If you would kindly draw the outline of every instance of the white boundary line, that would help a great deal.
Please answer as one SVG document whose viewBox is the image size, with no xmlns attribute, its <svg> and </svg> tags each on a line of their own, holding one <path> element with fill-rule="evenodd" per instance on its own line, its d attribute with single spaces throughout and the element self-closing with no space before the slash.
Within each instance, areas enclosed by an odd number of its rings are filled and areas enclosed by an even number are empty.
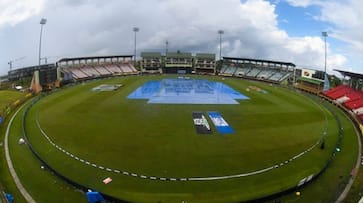
<svg viewBox="0 0 363 203">
<path fill-rule="evenodd" d="M 9 170 L 14 181 L 16 185 L 16 186 L 22 195 L 26 200 L 27 202 L 32 203 L 37 203 L 27 191 L 22 184 L 15 170 L 10 156 L 8 143 L 9 144 L 8 140 L 10 129 L 11 126 L 13 121 L 18 113 L 26 104 L 24 104 L 15 112 L 8 124 L 7 127 L 5 135 L 5 155 Z"/>
<path fill-rule="evenodd" d="M 68 154 L 66 150 L 63 149 L 54 143 L 41 127 L 39 122 L 38 115 L 38 111 L 36 114 L 36 123 L 41 133 L 48 141 L 50 143 L 54 146 L 60 151 L 64 153 L 74 159 L 84 164 L 90 165 L 86 163 L 92 163 L 91 166 L 97 168 L 101 170 L 105 170 L 108 172 L 112 172 L 118 174 L 122 173 L 124 175 L 138 178 L 154 180 L 171 181 L 200 181 L 221 180 L 244 177 L 255 175 L 267 172 L 271 170 L 276 169 L 285 165 L 292 161 L 301 157 L 316 147 L 320 142 L 323 137 L 327 135 L 328 122 L 326 110 L 322 108 L 322 106 L 318 104 L 313 99 L 309 98 L 323 113 L 325 117 L 325 128 L 323 132 L 322 138 L 320 139 L 314 144 L 302 152 L 280 163 L 265 168 L 250 172 L 232 175 L 221 176 L 201 177 L 185 177 L 179 178 L 171 177 L 165 178 L 167 177 L 160 177 L 141 175 L 136 173 L 101 166 L 86 160 L 84 160 L 76 156 L 71 153 Z"/>
<path fill-rule="evenodd" d="M 106 171 L 115 173 L 120 174 L 121 171 L 123 175 L 125 175 L 145 179 L 147 178 L 151 180 L 160 180 L 164 181 L 168 180 L 173 181 L 179 180 L 177 181 L 200 181 L 221 180 L 228 179 L 237 178 L 255 175 L 263 173 L 271 170 L 276 169 L 300 157 L 309 152 L 314 148 L 320 143 L 320 139 L 317 142 L 306 150 L 298 154 L 287 160 L 275 165 L 269 167 L 254 171 L 246 173 L 231 175 L 224 176 L 200 177 L 193 177 L 185 178 L 187 177 L 179 178 L 173 178 L 175 177 L 168 178 L 151 176 L 141 175 L 134 173 L 121 170 L 114 169 L 101 166 L 94 163 L 90 164 L 95 168 L 97 168 L 101 170 L 106 170 Z M 90 162 L 79 158 L 78 157 L 73 155 L 73 154 L 63 152 L 63 149 L 57 145 L 55 145 L 56 148 L 70 157 L 74 159 L 79 161 L 84 164 L 89 165 Z M 44 131 L 41 127 L 37 118 L 36 120 L 38 127 L 43 135 L 51 141 Z"/>
</svg>

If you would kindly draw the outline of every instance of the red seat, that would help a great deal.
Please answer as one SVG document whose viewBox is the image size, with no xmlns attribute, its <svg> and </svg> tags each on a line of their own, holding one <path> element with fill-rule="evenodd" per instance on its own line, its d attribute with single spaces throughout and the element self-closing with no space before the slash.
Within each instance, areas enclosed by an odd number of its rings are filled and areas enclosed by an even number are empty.
<svg viewBox="0 0 363 203">
<path fill-rule="evenodd" d="M 340 90 L 341 89 L 346 87 L 346 85 L 340 85 L 336 87 L 331 89 L 324 92 L 322 93 L 327 96 L 335 92 Z"/>
<path fill-rule="evenodd" d="M 363 106 L 363 99 L 356 99 L 356 100 L 345 102 L 343 105 L 352 110 L 352 109 L 356 109 L 359 108 Z"/>
<path fill-rule="evenodd" d="M 348 86 L 344 85 L 342 85 L 327 91 L 322 94 L 324 94 L 330 98 L 333 99 L 337 99 L 344 96 L 349 93 L 350 93 L 354 90 Z"/>
<path fill-rule="evenodd" d="M 363 120 L 363 114 L 361 114 L 357 116 L 359 117 L 362 122 Z"/>
<path fill-rule="evenodd" d="M 349 93 L 345 95 L 351 100 L 349 101 L 351 101 L 362 98 L 363 94 L 362 96 L 362 92 L 358 91 L 352 91 Z"/>
</svg>

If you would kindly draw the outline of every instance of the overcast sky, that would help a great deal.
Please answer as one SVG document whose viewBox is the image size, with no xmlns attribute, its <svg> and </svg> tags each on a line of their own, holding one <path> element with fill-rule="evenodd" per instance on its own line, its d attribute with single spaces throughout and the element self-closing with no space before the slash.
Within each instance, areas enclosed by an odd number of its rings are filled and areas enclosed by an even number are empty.
<svg viewBox="0 0 363 203">
<path fill-rule="evenodd" d="M 14 60 L 13 64 L 14 68 L 38 64 L 38 53 L 40 26 L 39 22 L 41 18 L 47 18 L 47 23 L 43 28 L 42 57 L 48 57 L 48 62 L 53 62 L 63 57 L 127 54 L 133 54 L 134 44 L 134 34 L 132 30 L 135 26 L 140 28 L 137 37 L 138 54 L 142 51 L 164 51 L 167 39 L 170 51 L 207 52 L 219 54 L 219 37 L 217 32 L 220 28 L 225 31 L 222 37 L 222 56 L 243 57 L 291 62 L 301 66 L 324 70 L 324 40 L 321 35 L 322 31 L 328 31 L 328 70 L 332 73 L 331 69 L 341 69 L 363 73 L 363 4 L 362 0 L 252 0 L 106 0 L 0 0 L 0 75 L 6 74 L 9 69 L 8 61 Z"/>
</svg>

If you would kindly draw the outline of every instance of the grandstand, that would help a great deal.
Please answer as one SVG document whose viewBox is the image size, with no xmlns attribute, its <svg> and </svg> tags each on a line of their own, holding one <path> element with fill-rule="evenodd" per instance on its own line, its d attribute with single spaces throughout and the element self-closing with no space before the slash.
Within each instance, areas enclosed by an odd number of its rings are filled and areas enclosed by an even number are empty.
<svg viewBox="0 0 363 203">
<path fill-rule="evenodd" d="M 40 70 L 35 71 L 35 80 L 42 84 L 51 83 L 58 80 L 60 76 L 62 80 L 71 82 L 112 76 L 136 74 L 138 73 L 132 64 L 130 56 L 105 56 L 103 57 L 85 57 L 61 59 L 57 64 L 57 69 L 51 69 L 54 71 Z M 322 87 L 322 81 L 315 78 L 308 78 L 314 75 L 321 75 L 320 72 L 316 72 L 300 70 L 296 70 L 294 64 L 290 63 L 261 60 L 224 57 L 220 75 L 238 77 L 275 83 L 280 83 L 288 78 L 296 71 L 299 75 L 297 88 L 315 93 L 319 93 Z M 193 73 L 194 69 L 196 74 L 215 74 L 215 56 L 212 54 L 196 54 L 194 59 L 190 53 L 172 53 L 165 58 L 169 59 L 168 64 L 163 67 L 169 73 Z M 323 93 L 328 97 L 343 105 L 357 115 L 359 119 L 363 120 L 363 96 L 362 92 L 355 90 L 347 85 L 343 85 Z M 229 81 L 236 81 L 234 84 L 242 90 L 246 88 L 247 93 L 253 96 L 257 91 L 266 94 L 266 97 L 275 97 L 281 99 L 281 103 L 287 98 L 298 96 L 298 95 L 286 93 L 287 96 L 279 98 L 280 93 L 273 95 L 276 86 L 271 86 L 261 83 L 257 83 L 259 87 L 253 86 L 246 86 L 252 81 L 246 81 L 245 85 L 242 80 L 238 80 L 234 78 Z M 162 73 L 162 56 L 159 52 L 154 55 L 149 53 L 142 54 L 143 60 L 141 63 L 142 71 L 150 73 L 158 72 Z M 181 81 L 183 85 L 171 85 L 165 82 L 165 86 L 173 86 L 179 95 L 191 91 L 189 83 L 192 81 L 189 77 L 180 77 L 177 79 Z M 143 80 L 147 82 L 149 77 L 157 78 L 170 77 L 166 76 L 153 75 L 146 77 L 128 77 L 112 78 L 123 84 L 133 84 L 129 81 Z M 209 89 L 210 85 L 208 81 L 207 85 L 197 83 L 195 93 L 210 94 L 215 93 Z M 306 120 L 310 123 L 310 110 L 313 107 L 309 107 Z M 172 106 L 169 110 L 173 113 L 174 109 L 178 108 L 183 109 L 185 106 L 179 107 Z M 304 99 L 297 98 L 292 100 L 304 104 Z M 134 113 L 130 111 L 126 113 L 122 112 L 121 117 Z M 283 111 L 284 104 L 276 106 L 281 108 L 277 112 Z M 245 105 L 256 105 L 252 102 L 245 102 Z M 90 83 L 99 83 L 104 81 L 97 80 Z M 176 178 L 168 178 L 168 180 L 176 181 Z M 279 130 L 273 134 L 281 133 L 279 128 L 275 128 Z M 149 178 L 140 174 L 140 178 Z M 169 89 L 165 89 L 165 93 L 169 93 Z M 116 174 L 121 172 L 118 170 L 114 170 Z M 299 110 L 303 105 L 297 105 Z M 130 173 L 133 176 L 138 177 L 138 175 Z M 148 110 L 154 107 L 147 106 Z M 175 117 L 180 118 L 173 114 L 171 118 Z M 208 78 L 204 76 L 198 76 L 196 77 Z M 184 129 L 178 131 L 184 133 Z M 160 180 L 166 180 L 162 176 Z M 84 94 L 89 94 L 86 90 Z M 217 95 L 218 100 L 221 95 Z M 166 119 L 160 121 L 167 122 Z M 315 92 L 316 87 L 319 91 Z M 144 66 L 144 57 L 146 66 Z M 158 119 L 162 119 L 161 115 Z M 317 126 L 321 125 L 317 122 Z M 112 170 L 108 168 L 104 170 Z M 84 85 L 91 85 L 87 83 Z M 241 82 L 243 85 L 239 86 Z"/>
<path fill-rule="evenodd" d="M 34 71 L 42 69 L 56 69 L 55 65 L 53 64 L 46 64 L 42 65 L 38 65 L 21 68 L 12 70 L 8 72 L 8 80 L 10 81 L 14 81 L 26 78 L 30 78 L 33 77 Z"/>
<path fill-rule="evenodd" d="M 233 63 L 232 65 L 228 66 L 225 66 L 223 65 L 219 74 L 219 75 L 226 76 L 234 76 L 235 73 L 237 69 L 236 70 L 236 66 L 235 68 Z"/>
<path fill-rule="evenodd" d="M 141 55 L 142 58 L 141 63 L 141 71 L 144 73 L 162 73 L 162 56 L 160 52 L 142 52 Z"/>
<path fill-rule="evenodd" d="M 332 100 L 339 105 L 345 108 L 357 117 L 358 121 L 363 125 L 363 93 L 362 89 L 363 89 L 362 83 L 363 79 L 363 74 L 355 73 L 346 71 L 338 70 L 334 70 L 340 73 L 345 77 L 343 78 L 349 77 L 350 79 L 349 81 L 345 81 L 346 84 L 340 85 L 322 93 L 325 96 Z"/>
<path fill-rule="evenodd" d="M 301 77 L 297 79 L 297 82 L 295 86 L 298 89 L 315 94 L 317 94 L 323 90 L 323 86 L 324 82 L 322 81 L 312 79 Z"/>
<path fill-rule="evenodd" d="M 362 124 L 363 122 L 363 92 L 360 90 L 356 90 L 347 85 L 341 85 L 336 87 L 322 93 L 324 95 L 334 101 L 334 102 L 343 106 L 356 115 L 359 119 Z"/>
<path fill-rule="evenodd" d="M 66 82 L 73 80 L 85 80 L 94 78 L 105 77 L 116 75 L 127 75 L 138 74 L 138 72 L 132 64 L 132 55 L 118 55 L 116 56 L 104 56 L 86 57 L 66 58 L 62 59 L 57 62 L 57 66 L 61 74 L 61 79 Z"/>
<path fill-rule="evenodd" d="M 197 53 L 194 59 L 194 69 L 196 74 L 207 74 L 214 75 L 216 72 L 216 67 L 215 54 L 199 53 Z"/>
<path fill-rule="evenodd" d="M 54 87 L 59 87 L 59 84 L 57 80 L 57 69 L 55 65 L 56 64 L 42 64 L 44 65 L 39 65 L 26 67 L 9 71 L 7 77 L 10 82 L 13 82 L 21 80 L 27 80 L 32 81 L 31 84 L 31 89 L 35 90 L 37 92 L 41 91 L 43 89 L 51 89 Z"/>
<path fill-rule="evenodd" d="M 236 69 L 235 76 L 240 77 L 242 77 L 246 75 L 251 69 L 249 66 L 244 66 L 246 67 L 239 67 Z"/>
<path fill-rule="evenodd" d="M 171 73 L 188 74 L 192 74 L 193 62 L 192 54 L 189 52 L 183 52 L 177 51 L 179 52 L 171 52 L 166 54 L 165 59 L 165 66 L 163 70 L 163 73 Z"/>
<path fill-rule="evenodd" d="M 118 65 L 114 64 L 107 64 L 103 66 L 105 70 L 112 74 L 113 75 L 117 75 L 122 73 L 122 71 L 119 67 Z"/>
<path fill-rule="evenodd" d="M 292 75 L 294 68 L 295 70 L 295 65 L 292 63 L 274 61 L 243 58 L 227 57 L 223 57 L 223 64 L 221 70 L 219 71 L 219 75 L 226 76 L 232 76 L 245 78 L 250 79 L 267 81 L 275 83 L 280 83 L 285 80 Z"/>
<path fill-rule="evenodd" d="M 311 93 L 315 94 L 319 94 L 323 90 L 324 86 L 324 71 L 313 70 L 311 69 L 302 68 L 300 69 L 296 69 L 295 77 L 297 78 L 295 86 L 298 89 Z"/>
<path fill-rule="evenodd" d="M 51 89 L 60 85 L 59 82 L 66 83 L 104 77 L 129 75 L 138 74 L 138 72 L 132 64 L 132 55 L 112 55 L 110 56 L 95 56 L 87 57 L 65 58 L 61 59 L 55 64 L 49 64 L 40 66 L 35 66 L 14 70 L 9 72 L 9 80 L 13 80 L 17 78 L 23 78 L 27 76 L 32 76 L 35 71 L 39 70 L 35 76 L 35 80 L 32 81 L 32 87 L 37 93 L 43 89 Z M 243 58 L 227 57 L 223 57 L 222 66 L 218 73 L 219 75 L 226 76 L 240 77 L 255 80 L 265 81 L 275 83 L 280 83 L 288 79 L 294 74 L 298 76 L 297 79 L 296 88 L 316 94 L 322 91 L 323 87 L 323 72 L 306 69 L 296 69 L 293 63 L 274 61 Z M 193 73 L 200 74 L 208 74 L 212 75 L 216 73 L 216 67 L 215 54 L 197 53 L 194 58 L 190 52 L 176 52 L 167 53 L 164 58 L 160 52 L 145 52 L 141 53 L 142 58 L 141 65 L 141 71 L 145 73 L 168 73 L 189 74 Z"/>
</svg>

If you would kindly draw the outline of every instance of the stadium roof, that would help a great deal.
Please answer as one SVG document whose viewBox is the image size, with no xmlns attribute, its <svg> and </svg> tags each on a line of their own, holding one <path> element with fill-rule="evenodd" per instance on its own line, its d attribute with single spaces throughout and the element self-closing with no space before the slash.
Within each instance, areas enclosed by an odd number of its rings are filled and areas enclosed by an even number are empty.
<svg viewBox="0 0 363 203">
<path fill-rule="evenodd" d="M 334 69 L 333 70 L 338 72 L 342 74 L 344 76 L 348 76 L 352 78 L 354 78 L 363 79 L 363 74 L 350 72 L 348 71 L 346 71 Z"/>
<path fill-rule="evenodd" d="M 303 81 L 314 84 L 319 85 L 323 83 L 323 81 L 313 79 L 301 77 L 299 78 L 298 79 L 298 80 Z"/>
<path fill-rule="evenodd" d="M 157 58 L 160 58 L 162 56 L 160 52 L 141 52 L 141 57 Z"/>
<path fill-rule="evenodd" d="M 54 64 L 43 64 L 41 65 L 37 65 L 25 67 L 15 69 L 8 71 L 8 74 L 12 74 L 22 72 L 28 72 L 26 71 L 35 72 L 33 71 L 37 70 L 44 68 L 48 68 L 51 67 L 51 68 L 55 67 Z"/>
<path fill-rule="evenodd" d="M 211 59 L 215 59 L 215 54 L 205 53 L 197 53 L 196 56 L 196 58 L 204 58 Z"/>
<path fill-rule="evenodd" d="M 96 59 L 114 58 L 130 58 L 134 56 L 132 55 L 110 55 L 108 56 L 93 56 L 81 57 L 65 58 L 60 59 L 58 62 L 75 61 L 81 60 Z"/>
<path fill-rule="evenodd" d="M 290 62 L 283 62 L 279 61 L 265 60 L 256 59 L 244 58 L 228 57 L 223 57 L 223 59 L 232 60 L 237 60 L 253 62 L 268 63 L 283 65 L 296 67 L 296 65 Z"/>
<path fill-rule="evenodd" d="M 167 57 L 172 58 L 191 58 L 192 56 L 193 55 L 189 52 L 170 52 L 166 54 Z"/>
</svg>

